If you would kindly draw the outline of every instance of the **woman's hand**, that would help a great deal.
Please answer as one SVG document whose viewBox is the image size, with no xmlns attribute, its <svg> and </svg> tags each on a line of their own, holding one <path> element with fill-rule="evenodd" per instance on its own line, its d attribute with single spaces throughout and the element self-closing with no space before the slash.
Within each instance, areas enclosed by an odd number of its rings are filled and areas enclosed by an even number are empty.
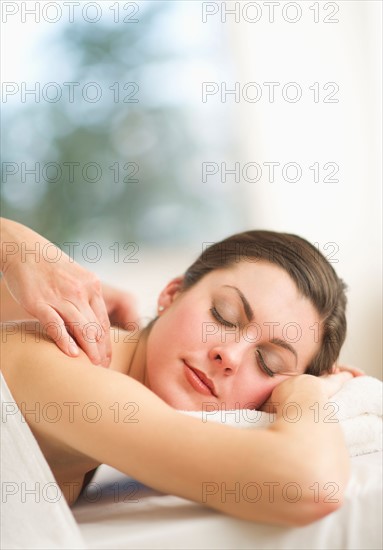
<svg viewBox="0 0 383 550">
<path fill-rule="evenodd" d="M 2 247 L 1 268 L 5 282 L 11 294 L 24 310 L 40 321 L 46 334 L 51 338 L 65 354 L 76 357 L 79 353 L 76 341 L 94 364 L 109 366 L 111 357 L 110 323 L 107 308 L 103 297 L 101 284 L 97 277 L 75 262 L 53 244 L 38 234 L 22 225 L 9 220 L 2 220 Z M 130 295 L 123 295 L 122 301 L 120 292 L 106 287 L 107 303 L 113 319 L 119 324 L 136 318 L 135 306 Z"/>
<path fill-rule="evenodd" d="M 262 405 L 259 410 L 266 412 L 276 412 L 276 407 L 281 406 L 289 402 L 292 394 L 296 395 L 300 393 L 304 394 L 312 392 L 317 393 L 321 397 L 327 400 L 337 393 L 346 382 L 353 378 L 353 373 L 348 369 L 344 369 L 330 374 L 325 374 L 318 377 L 306 374 L 290 377 L 283 381 L 275 387 L 271 395 Z"/>
<path fill-rule="evenodd" d="M 333 367 L 333 372 L 334 374 L 345 371 L 349 372 L 355 377 L 361 376 L 365 376 L 366 374 L 364 371 L 356 367 L 352 366 L 340 365 L 334 364 Z"/>
</svg>

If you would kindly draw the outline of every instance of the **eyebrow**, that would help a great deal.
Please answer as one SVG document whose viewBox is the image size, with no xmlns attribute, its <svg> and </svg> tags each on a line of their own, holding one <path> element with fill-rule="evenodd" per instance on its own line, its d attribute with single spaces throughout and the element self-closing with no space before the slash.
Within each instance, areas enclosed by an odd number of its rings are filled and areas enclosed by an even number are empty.
<svg viewBox="0 0 383 550">
<path fill-rule="evenodd" d="M 246 316 L 250 323 L 254 318 L 254 313 L 248 301 L 242 292 L 237 287 L 230 285 L 223 285 L 224 287 L 234 289 L 237 293 L 240 298 L 243 305 Z M 293 354 L 296 360 L 296 364 L 298 361 L 298 356 L 297 352 L 294 347 L 284 340 L 279 338 L 272 338 L 269 342 L 273 344 L 289 351 Z"/>
<path fill-rule="evenodd" d="M 246 316 L 249 322 L 253 320 L 254 316 L 254 313 L 248 301 L 241 291 L 236 287 L 235 286 L 227 285 L 223 285 L 224 287 L 233 289 L 236 291 L 240 298 L 242 302 Z"/>
</svg>

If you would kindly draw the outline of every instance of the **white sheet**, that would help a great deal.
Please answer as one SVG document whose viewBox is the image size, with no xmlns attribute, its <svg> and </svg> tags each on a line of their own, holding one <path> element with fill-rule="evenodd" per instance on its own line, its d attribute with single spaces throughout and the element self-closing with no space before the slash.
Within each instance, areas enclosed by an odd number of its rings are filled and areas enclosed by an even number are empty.
<svg viewBox="0 0 383 550">
<path fill-rule="evenodd" d="M 84 539 L 91 549 L 219 549 L 260 549 L 287 550 L 291 549 L 336 550 L 367 550 L 381 549 L 383 544 L 381 527 L 382 509 L 382 452 L 377 452 L 352 458 L 352 475 L 343 507 L 336 512 L 308 526 L 297 528 L 286 528 L 253 523 L 232 518 L 182 498 L 161 494 L 133 481 L 107 466 L 100 467 L 83 499 L 76 504 L 73 511 Z M 98 502 L 89 502 L 94 499 Z"/>
<path fill-rule="evenodd" d="M 57 485 L 50 469 L 28 425 L 23 418 L 15 403 L 2 374 L 1 376 L 1 482 L 1 548 L 5 550 L 22 549 L 81 549 L 86 548 L 77 525 L 64 497 L 57 493 Z"/>
</svg>

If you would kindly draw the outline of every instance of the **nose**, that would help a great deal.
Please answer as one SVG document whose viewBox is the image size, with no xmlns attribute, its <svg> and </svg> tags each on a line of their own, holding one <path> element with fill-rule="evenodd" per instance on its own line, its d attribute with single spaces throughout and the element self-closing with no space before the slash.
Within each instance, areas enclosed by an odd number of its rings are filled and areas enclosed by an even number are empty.
<svg viewBox="0 0 383 550">
<path fill-rule="evenodd" d="M 242 363 L 244 358 L 244 352 L 245 354 L 244 346 L 239 343 L 231 343 L 212 347 L 209 351 L 209 358 L 214 367 L 224 372 L 224 374 L 228 376 L 236 374 Z"/>
</svg>

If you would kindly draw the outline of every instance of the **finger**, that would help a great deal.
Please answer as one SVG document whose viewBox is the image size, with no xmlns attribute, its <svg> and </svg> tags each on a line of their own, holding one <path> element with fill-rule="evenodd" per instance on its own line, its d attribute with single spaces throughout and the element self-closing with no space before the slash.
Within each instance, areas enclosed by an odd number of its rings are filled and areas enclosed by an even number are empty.
<svg viewBox="0 0 383 550">
<path fill-rule="evenodd" d="M 99 341 L 102 336 L 102 330 L 95 318 L 93 312 L 89 309 L 86 316 L 72 304 L 69 304 L 73 307 L 67 305 L 64 313 L 62 314 L 68 331 L 76 341 L 78 345 L 85 353 L 93 364 L 100 365 L 101 361 L 100 346 Z"/>
<path fill-rule="evenodd" d="M 92 363 L 106 367 L 110 364 L 111 348 L 109 326 L 109 320 L 105 310 L 106 319 L 101 325 L 89 303 L 82 301 L 82 304 L 76 304 L 67 300 L 64 307 L 61 303 L 61 314 L 69 327 L 69 332 L 74 335 L 79 345 L 88 356 Z M 106 332 L 104 327 L 109 327 Z"/>
<path fill-rule="evenodd" d="M 66 300 L 60 303 L 60 309 L 51 306 L 64 321 L 66 329 L 70 335 L 74 338 L 78 345 L 86 354 L 92 363 L 96 365 L 100 365 L 101 361 L 98 342 L 98 333 L 102 332 L 89 305 L 84 303 L 81 308 L 85 310 L 85 316 L 76 305 Z"/>
<path fill-rule="evenodd" d="M 331 376 L 333 376 L 337 378 L 337 380 L 341 381 L 343 383 L 353 378 L 353 376 L 351 372 L 347 371 L 341 371 L 338 373 Z"/>
<path fill-rule="evenodd" d="M 102 332 L 102 337 L 99 341 L 100 347 L 99 349 L 101 357 L 101 364 L 107 368 L 110 364 L 112 352 L 110 333 L 110 322 L 107 311 L 105 303 L 101 295 L 95 294 L 90 301 L 90 305 L 97 320 L 101 328 Z"/>
<path fill-rule="evenodd" d="M 78 356 L 79 352 L 78 346 L 76 344 L 70 336 L 65 326 L 64 320 L 62 318 L 54 309 L 49 306 L 36 306 L 36 315 L 42 325 L 44 334 L 46 334 L 49 338 L 55 342 L 59 349 L 69 356 L 74 357 Z"/>
<path fill-rule="evenodd" d="M 346 371 L 351 372 L 354 377 L 367 375 L 366 374 L 363 370 L 353 366 L 343 365 L 339 365 L 338 367 L 340 371 Z"/>
</svg>

